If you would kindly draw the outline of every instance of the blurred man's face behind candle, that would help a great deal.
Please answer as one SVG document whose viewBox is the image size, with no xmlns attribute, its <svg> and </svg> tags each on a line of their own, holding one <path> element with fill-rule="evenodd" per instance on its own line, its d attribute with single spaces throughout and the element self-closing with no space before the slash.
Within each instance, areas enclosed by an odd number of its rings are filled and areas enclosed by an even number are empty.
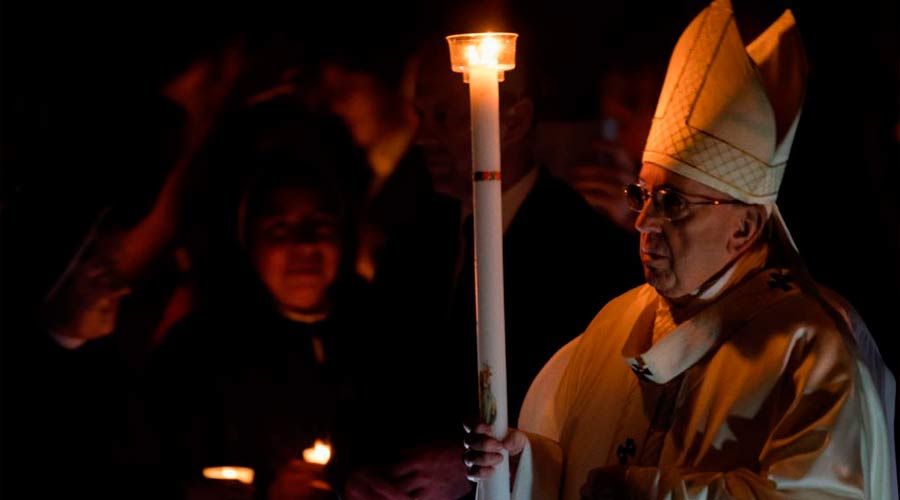
<svg viewBox="0 0 900 500">
<path fill-rule="evenodd" d="M 470 115 L 467 86 L 462 83 L 459 75 L 450 72 L 449 65 L 442 71 L 447 75 L 438 74 L 437 68 L 430 68 L 434 65 L 426 63 L 420 69 L 417 75 L 414 101 L 419 120 L 416 141 L 423 151 L 428 168 L 435 186 L 438 191 L 458 199 L 467 199 L 471 190 L 470 183 L 471 162 Z"/>
<path fill-rule="evenodd" d="M 328 291 L 337 278 L 341 254 L 338 216 L 323 203 L 322 196 L 309 189 L 298 187 L 278 187 L 268 195 L 262 211 L 251 223 L 251 252 L 254 267 L 260 278 L 279 305 L 288 310 L 303 313 L 323 313 L 327 305 Z"/>
<path fill-rule="evenodd" d="M 414 63 L 414 103 L 419 119 L 416 142 L 421 147 L 436 190 L 459 200 L 467 200 L 471 197 L 472 181 L 471 132 L 469 86 L 463 80 L 463 75 L 451 71 L 447 46 L 443 43 L 429 47 L 418 55 Z M 525 83 L 521 75 L 512 75 L 518 69 L 506 73 L 505 81 L 500 84 L 500 119 L 504 190 L 523 176 L 533 166 L 530 151 L 532 145 L 528 141 L 533 128 L 533 104 L 525 92 Z M 529 150 L 524 155 L 522 149 Z"/>
</svg>

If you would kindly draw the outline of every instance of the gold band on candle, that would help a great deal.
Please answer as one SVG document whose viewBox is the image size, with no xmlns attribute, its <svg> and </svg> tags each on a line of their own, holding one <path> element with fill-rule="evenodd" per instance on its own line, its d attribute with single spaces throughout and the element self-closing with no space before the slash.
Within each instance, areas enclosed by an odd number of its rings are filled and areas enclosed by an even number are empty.
<svg viewBox="0 0 900 500">
<path fill-rule="evenodd" d="M 501 171 L 477 171 L 473 173 L 473 179 L 475 182 L 488 181 L 501 181 Z"/>
</svg>

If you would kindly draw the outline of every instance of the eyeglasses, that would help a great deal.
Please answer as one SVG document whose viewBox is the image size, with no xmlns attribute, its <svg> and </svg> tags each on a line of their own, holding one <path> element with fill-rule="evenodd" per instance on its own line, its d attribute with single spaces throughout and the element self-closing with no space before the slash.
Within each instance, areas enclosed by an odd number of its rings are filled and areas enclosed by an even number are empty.
<svg viewBox="0 0 900 500">
<path fill-rule="evenodd" d="M 654 210 L 664 219 L 670 222 L 684 218 L 688 215 L 690 206 L 695 205 L 744 205 L 746 203 L 736 200 L 717 199 L 700 195 L 682 193 L 674 189 L 666 187 L 660 187 L 651 192 L 639 184 L 632 183 L 623 188 L 629 209 L 638 213 L 642 211 L 648 199 L 652 200 Z M 703 201 L 690 201 L 688 197 L 701 199 Z"/>
</svg>

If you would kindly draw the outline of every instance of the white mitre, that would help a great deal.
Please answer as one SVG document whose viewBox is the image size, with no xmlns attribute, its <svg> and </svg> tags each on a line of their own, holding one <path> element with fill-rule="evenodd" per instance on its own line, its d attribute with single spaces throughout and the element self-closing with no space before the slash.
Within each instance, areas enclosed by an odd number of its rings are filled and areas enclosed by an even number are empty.
<svg viewBox="0 0 900 500">
<path fill-rule="evenodd" d="M 772 205 L 776 200 L 802 106 L 808 69 L 804 49 L 792 13 L 788 10 L 749 46 L 745 47 L 737 28 L 729 0 L 716 0 L 696 17 L 682 34 L 673 52 L 643 155 L 643 161 L 655 164 L 711 187 L 747 203 Z"/>
</svg>

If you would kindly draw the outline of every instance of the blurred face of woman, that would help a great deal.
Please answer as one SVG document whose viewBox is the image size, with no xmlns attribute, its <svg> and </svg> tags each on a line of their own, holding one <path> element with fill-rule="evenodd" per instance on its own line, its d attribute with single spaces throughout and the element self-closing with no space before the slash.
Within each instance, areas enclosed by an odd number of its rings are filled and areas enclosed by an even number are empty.
<svg viewBox="0 0 900 500">
<path fill-rule="evenodd" d="M 342 250 L 340 243 L 340 229 L 337 215 L 325 209 L 322 196 L 308 189 L 296 187 L 278 187 L 270 193 L 261 214 L 254 218 L 251 229 L 251 255 L 255 270 L 269 291 L 281 307 L 287 310 L 302 313 L 313 313 L 324 312 L 328 306 L 328 291 L 337 278 Z"/>
</svg>

